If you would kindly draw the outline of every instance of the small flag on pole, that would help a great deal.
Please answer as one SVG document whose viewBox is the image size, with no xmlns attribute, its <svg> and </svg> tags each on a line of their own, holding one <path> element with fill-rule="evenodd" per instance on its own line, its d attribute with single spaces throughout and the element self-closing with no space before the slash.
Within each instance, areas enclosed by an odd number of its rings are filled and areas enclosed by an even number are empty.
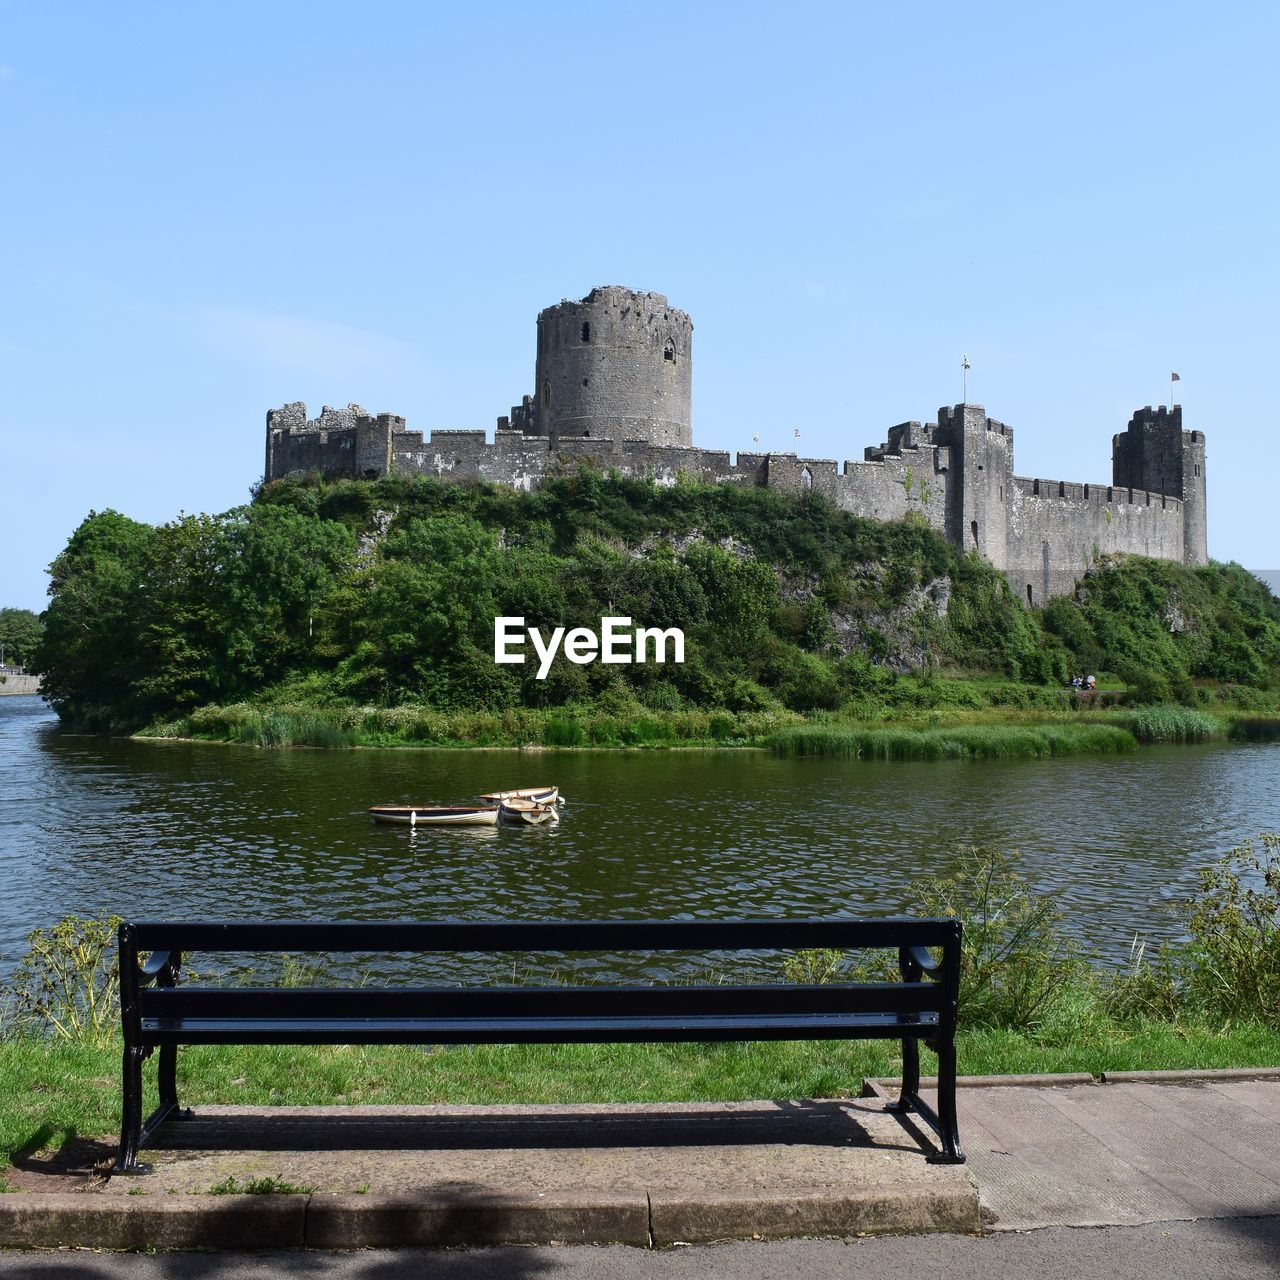
<svg viewBox="0 0 1280 1280">
<path fill-rule="evenodd" d="M 753 434 L 752 440 L 754 444 L 758 445 L 760 442 L 760 438 L 759 434 Z"/>
<path fill-rule="evenodd" d="M 1171 382 L 1175 382 L 1180 381 L 1180 374 L 1171 371 Z"/>
<path fill-rule="evenodd" d="M 798 428 L 794 430 L 794 436 L 799 439 L 800 435 L 800 431 Z"/>
</svg>

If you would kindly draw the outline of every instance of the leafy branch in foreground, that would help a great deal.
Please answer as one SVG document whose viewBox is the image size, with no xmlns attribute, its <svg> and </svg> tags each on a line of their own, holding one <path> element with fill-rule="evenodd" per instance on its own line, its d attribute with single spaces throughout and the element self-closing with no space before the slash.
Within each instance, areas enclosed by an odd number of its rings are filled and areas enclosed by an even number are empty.
<svg viewBox="0 0 1280 1280">
<path fill-rule="evenodd" d="M 1066 991 L 1088 985 L 1094 975 L 1075 943 L 1062 932 L 1062 914 L 1051 896 L 1034 894 L 1017 868 L 1018 854 L 977 846 L 963 853 L 954 869 L 940 878 L 916 882 L 912 887 L 922 915 L 956 917 L 963 923 L 960 1013 L 962 1026 L 1032 1028 L 1042 1023 L 1055 1000 Z"/>
<path fill-rule="evenodd" d="M 102 1047 L 114 1042 L 119 1026 L 119 970 L 115 946 L 120 917 L 97 920 L 70 915 L 48 928 L 39 928 L 28 934 L 28 950 L 17 967 L 7 995 L 8 1019 L 18 1031 L 43 1033 L 50 1030 L 64 1040 Z"/>
<path fill-rule="evenodd" d="M 1198 872 L 1198 891 L 1183 913 L 1190 936 L 1187 942 L 1175 945 L 1185 977 L 1187 997 L 1193 1005 L 1226 1017 L 1259 1017 L 1273 1024 L 1280 1023 L 1280 834 L 1263 833 L 1256 842 L 1247 840 L 1217 863 Z"/>
</svg>

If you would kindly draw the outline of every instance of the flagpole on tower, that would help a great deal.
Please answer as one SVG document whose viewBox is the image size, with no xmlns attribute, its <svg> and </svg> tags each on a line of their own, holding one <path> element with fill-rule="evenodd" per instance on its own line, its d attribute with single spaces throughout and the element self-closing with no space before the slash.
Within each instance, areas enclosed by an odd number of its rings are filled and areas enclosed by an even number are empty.
<svg viewBox="0 0 1280 1280">
<path fill-rule="evenodd" d="M 1169 407 L 1171 414 L 1174 406 L 1174 383 L 1180 380 L 1180 375 L 1172 370 L 1170 376 L 1170 390 Z"/>
<path fill-rule="evenodd" d="M 967 373 L 971 366 L 966 355 L 962 355 L 962 405 L 967 403 Z"/>
</svg>

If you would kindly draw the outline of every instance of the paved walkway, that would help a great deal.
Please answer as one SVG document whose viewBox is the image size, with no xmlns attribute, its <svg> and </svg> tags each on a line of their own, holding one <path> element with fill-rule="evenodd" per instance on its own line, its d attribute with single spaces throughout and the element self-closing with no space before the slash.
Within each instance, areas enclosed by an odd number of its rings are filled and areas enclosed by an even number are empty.
<svg viewBox="0 0 1280 1280">
<path fill-rule="evenodd" d="M 961 1131 L 987 1223 L 997 1229 L 1018 1230 L 1048 1226 L 1132 1225 L 1162 1221 L 1280 1214 L 1280 1080 L 1252 1081 L 1222 1079 L 1176 1084 L 1134 1080 L 1055 1087 L 997 1087 L 960 1090 Z"/>
<path fill-rule="evenodd" d="M 84 1144 L 78 1168 L 33 1157 L 11 1172 L 26 1194 L 0 1197 L 0 1243 L 241 1247 L 351 1247 L 387 1245 L 606 1242 L 661 1246 L 732 1239 L 895 1232 L 975 1232 L 1280 1215 L 1280 1070 L 1251 1080 L 1234 1073 L 1154 1079 L 1041 1078 L 1024 1084 L 974 1083 L 960 1089 L 960 1129 L 970 1163 L 959 1167 L 926 1164 L 924 1134 L 885 1111 L 883 1097 L 821 1102 L 635 1106 L 201 1109 L 195 1120 L 168 1125 L 148 1155 L 157 1169 L 144 1179 L 104 1178 L 86 1171 L 110 1146 Z M 279 1194 L 233 1194 L 260 1179 L 272 1179 Z"/>
</svg>

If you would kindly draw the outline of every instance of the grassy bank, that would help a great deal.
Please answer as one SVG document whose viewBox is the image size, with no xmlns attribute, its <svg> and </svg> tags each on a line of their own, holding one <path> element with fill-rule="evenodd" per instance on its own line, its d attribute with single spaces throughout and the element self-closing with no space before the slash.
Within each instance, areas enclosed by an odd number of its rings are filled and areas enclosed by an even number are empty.
<svg viewBox="0 0 1280 1280">
<path fill-rule="evenodd" d="M 803 714 L 780 707 L 739 711 L 694 709 L 654 710 L 623 699 L 553 708 L 512 708 L 496 711 L 447 711 L 418 706 L 378 707 L 233 704 L 201 708 L 180 719 L 151 724 L 138 737 L 204 740 L 262 747 L 619 748 L 756 747 L 791 757 L 818 756 L 882 760 L 1029 758 L 1132 750 L 1137 744 L 1280 740 L 1280 716 L 1244 714 L 1222 704 L 1208 710 L 1172 705 L 1093 709 L 1079 707 L 1069 693 L 1030 686 L 1027 697 L 1018 697 L 1018 686 L 963 680 L 904 681 L 909 688 L 894 705 L 856 703 L 841 711 Z M 945 685 L 931 706 L 927 695 Z"/>
<path fill-rule="evenodd" d="M 760 1098 L 856 1096 L 864 1078 L 898 1075 L 901 1061 L 892 1042 L 822 1042 L 719 1045 L 511 1046 L 421 1050 L 408 1047 L 208 1047 L 179 1051 L 179 1095 L 189 1104 L 314 1105 L 742 1100 Z M 1054 1045 L 1005 1029 L 962 1033 L 957 1048 L 963 1074 L 1256 1067 L 1280 1062 L 1280 1031 L 1253 1024 L 1216 1029 L 1150 1023 L 1089 1033 L 1076 1043 Z M 94 1047 L 23 1036 L 0 1043 L 0 1168 L 42 1149 L 56 1149 L 76 1136 L 115 1136 L 120 1121 L 119 1047 Z M 148 1069 L 148 1098 L 154 1098 L 154 1078 Z"/>
</svg>

